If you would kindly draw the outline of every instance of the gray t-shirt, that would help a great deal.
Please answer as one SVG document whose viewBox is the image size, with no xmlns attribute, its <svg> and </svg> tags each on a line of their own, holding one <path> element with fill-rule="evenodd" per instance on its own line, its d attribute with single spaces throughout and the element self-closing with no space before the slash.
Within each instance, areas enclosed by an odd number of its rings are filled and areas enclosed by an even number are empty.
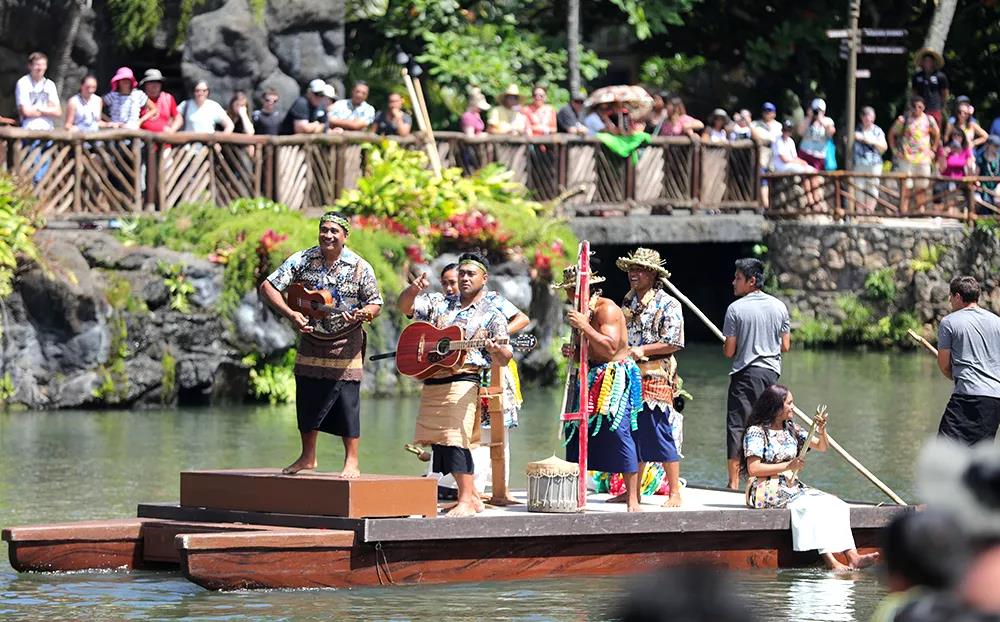
<svg viewBox="0 0 1000 622">
<path fill-rule="evenodd" d="M 947 315 L 942 321 L 939 328 L 938 348 L 951 350 L 952 373 L 955 383 L 954 394 L 985 396 L 1000 398 L 1000 317 L 987 310 L 977 307 L 968 307 Z"/>
<path fill-rule="evenodd" d="M 781 351 L 782 335 L 790 331 L 790 322 L 788 310 L 781 301 L 761 291 L 755 291 L 735 301 L 728 307 L 723 327 L 724 337 L 736 336 L 737 348 L 732 364 L 731 375 L 751 366 L 766 368 L 781 374 Z"/>
</svg>

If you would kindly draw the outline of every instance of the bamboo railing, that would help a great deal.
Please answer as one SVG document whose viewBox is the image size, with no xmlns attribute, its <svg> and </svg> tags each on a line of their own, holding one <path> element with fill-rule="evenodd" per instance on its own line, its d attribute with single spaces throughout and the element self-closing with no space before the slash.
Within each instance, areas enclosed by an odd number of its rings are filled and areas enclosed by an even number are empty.
<svg viewBox="0 0 1000 622">
<path fill-rule="evenodd" d="M 297 210 L 331 204 L 364 174 L 365 145 L 387 138 L 365 133 L 281 136 L 248 136 L 235 134 L 153 133 L 140 131 L 112 130 L 86 134 L 62 131 L 42 132 L 0 128 L 0 168 L 28 182 L 37 199 L 41 212 L 49 218 L 96 217 L 167 210 L 185 202 L 206 201 L 224 205 L 236 197 L 269 197 Z M 614 154 L 595 138 L 560 134 L 542 137 L 468 136 L 453 132 L 437 132 L 434 137 L 443 164 L 471 173 L 493 162 L 504 164 L 541 202 L 568 196 L 563 207 L 569 215 L 590 215 L 639 213 L 668 214 L 679 208 L 686 212 L 758 209 L 761 205 L 757 147 L 751 140 L 707 146 L 687 138 L 657 137 L 627 158 Z M 420 148 L 418 137 L 388 137 L 411 148 Z"/>
</svg>

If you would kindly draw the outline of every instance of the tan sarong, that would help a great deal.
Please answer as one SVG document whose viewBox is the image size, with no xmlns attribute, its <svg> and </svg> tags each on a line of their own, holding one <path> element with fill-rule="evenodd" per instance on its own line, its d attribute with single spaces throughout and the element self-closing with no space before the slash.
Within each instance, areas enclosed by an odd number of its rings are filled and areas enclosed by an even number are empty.
<svg viewBox="0 0 1000 622">
<path fill-rule="evenodd" d="M 479 403 L 479 383 L 462 381 L 453 383 L 436 385 L 423 385 L 414 438 L 414 443 L 420 445 L 429 445 L 433 444 L 472 449 L 478 447 L 480 442 Z"/>
</svg>

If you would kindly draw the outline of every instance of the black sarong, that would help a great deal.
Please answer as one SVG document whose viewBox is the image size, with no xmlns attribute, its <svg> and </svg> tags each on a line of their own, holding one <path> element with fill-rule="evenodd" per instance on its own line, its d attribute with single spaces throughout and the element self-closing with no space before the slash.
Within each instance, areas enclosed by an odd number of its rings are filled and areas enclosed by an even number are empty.
<svg viewBox="0 0 1000 622">
<path fill-rule="evenodd" d="M 948 437 L 968 445 L 972 445 L 981 441 L 995 438 L 1000 421 L 1000 398 L 984 396 L 953 394 L 947 404 L 939 426 L 938 435 Z"/>
<path fill-rule="evenodd" d="M 299 432 L 307 432 L 315 430 L 347 438 L 360 438 L 360 382 L 345 380 L 332 381 L 327 379 L 296 375 L 296 407 Z"/>
</svg>

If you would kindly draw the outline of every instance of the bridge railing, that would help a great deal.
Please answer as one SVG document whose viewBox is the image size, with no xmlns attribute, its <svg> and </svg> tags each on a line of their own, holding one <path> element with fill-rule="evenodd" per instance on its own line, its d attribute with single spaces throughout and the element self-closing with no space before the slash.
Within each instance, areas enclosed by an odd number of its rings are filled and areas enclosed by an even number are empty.
<svg viewBox="0 0 1000 622">
<path fill-rule="evenodd" d="M 932 217 L 971 221 L 982 215 L 1000 215 L 1000 177 L 970 176 L 955 178 L 936 176 L 906 175 L 898 173 L 873 174 L 844 171 L 831 171 L 811 174 L 776 174 L 763 176 L 768 185 L 768 205 L 765 214 L 774 218 L 797 218 L 812 214 L 828 214 L 833 216 L 895 218 Z"/>
<path fill-rule="evenodd" d="M 153 133 L 115 129 L 87 134 L 63 131 L 39 132 L 5 127 L 0 130 L 0 168 L 30 182 L 42 212 L 51 217 L 87 216 L 164 211 L 184 202 L 209 201 L 224 204 L 238 197 L 265 196 L 299 209 L 331 204 L 365 173 L 365 145 L 385 139 L 368 133 L 280 136 L 247 136 L 235 134 Z M 495 161 L 503 164 L 542 201 L 564 199 L 564 210 L 578 215 L 628 212 L 669 213 L 675 209 L 728 211 L 760 207 L 758 150 L 752 141 L 707 145 L 687 138 L 656 137 L 627 157 L 617 155 L 596 138 L 556 135 L 543 137 L 469 136 L 452 132 L 436 133 L 436 145 L 444 165 L 461 167 L 467 174 Z M 388 138 L 411 148 L 420 148 L 421 140 L 413 136 Z"/>
</svg>

